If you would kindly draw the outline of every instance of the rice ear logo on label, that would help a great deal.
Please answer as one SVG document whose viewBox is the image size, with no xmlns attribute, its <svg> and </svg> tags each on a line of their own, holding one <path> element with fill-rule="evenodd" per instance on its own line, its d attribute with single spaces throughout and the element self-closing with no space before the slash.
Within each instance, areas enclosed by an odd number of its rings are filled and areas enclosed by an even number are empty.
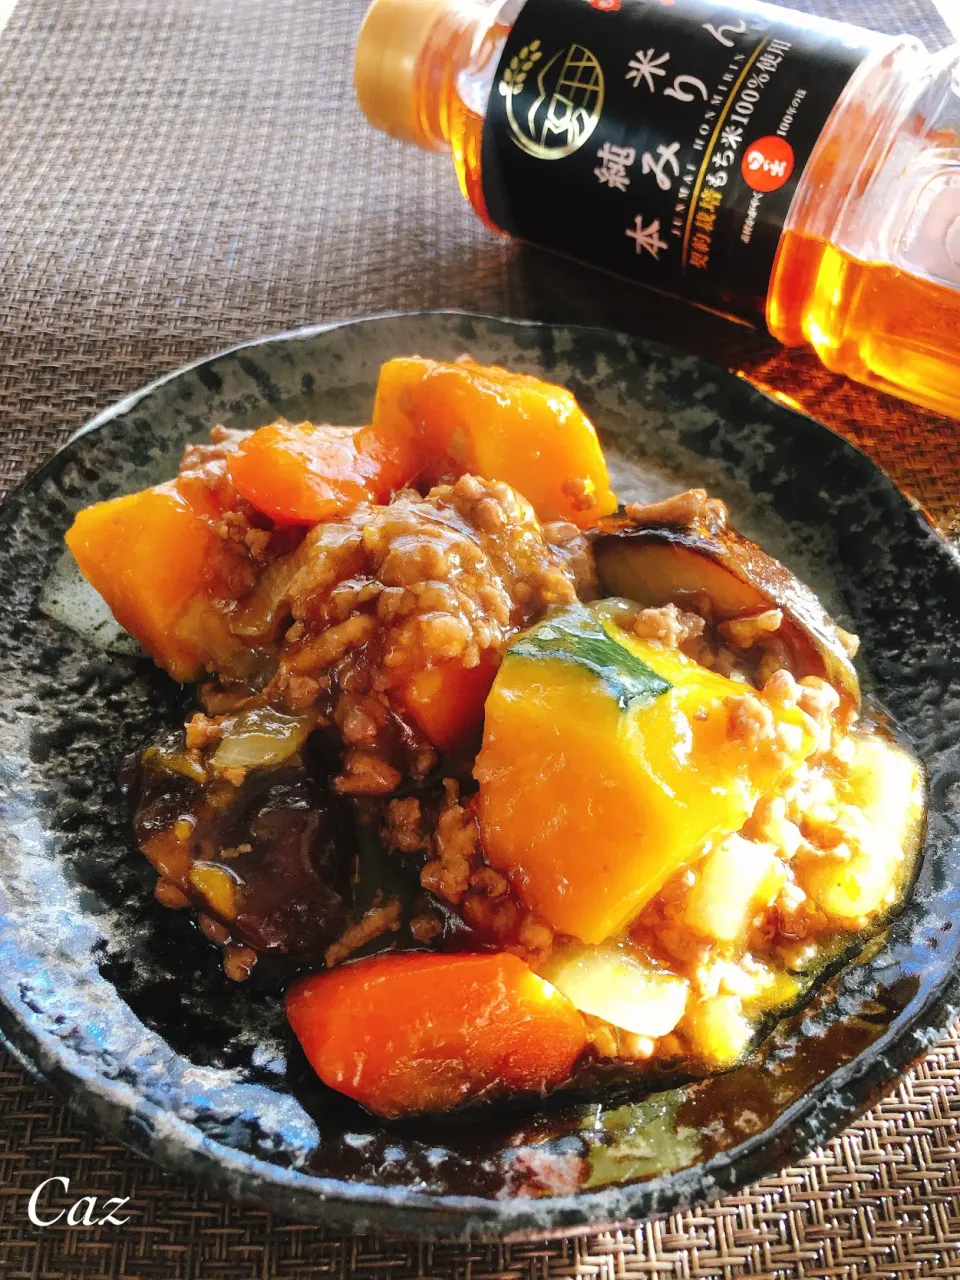
<svg viewBox="0 0 960 1280">
<path fill-rule="evenodd" d="M 561 159 L 574 153 L 590 138 L 600 118 L 604 104 L 605 86 L 603 71 L 597 58 L 589 49 L 575 43 L 547 57 L 538 38 L 521 47 L 505 68 L 499 83 L 499 92 L 506 100 L 506 112 L 513 139 L 522 150 L 536 159 Z"/>
</svg>

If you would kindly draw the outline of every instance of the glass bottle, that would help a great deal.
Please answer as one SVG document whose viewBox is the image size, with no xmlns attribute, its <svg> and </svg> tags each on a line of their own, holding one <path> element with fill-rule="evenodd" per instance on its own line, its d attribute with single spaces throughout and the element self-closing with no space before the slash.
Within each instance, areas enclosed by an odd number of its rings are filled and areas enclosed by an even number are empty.
<svg viewBox="0 0 960 1280">
<path fill-rule="evenodd" d="M 960 417 L 960 45 L 931 56 L 916 39 L 877 38 L 839 95 L 812 150 L 787 211 L 759 319 L 782 344 L 811 346 L 829 369 L 940 412 Z M 450 149 L 462 193 L 488 226 L 501 231 L 488 209 L 483 182 L 484 127 L 508 37 L 527 0 L 373 0 L 358 41 L 355 80 L 360 105 L 374 126 L 426 149 Z M 582 0 L 595 9 L 619 8 L 620 0 Z M 814 20 L 785 13 L 809 25 Z"/>
</svg>

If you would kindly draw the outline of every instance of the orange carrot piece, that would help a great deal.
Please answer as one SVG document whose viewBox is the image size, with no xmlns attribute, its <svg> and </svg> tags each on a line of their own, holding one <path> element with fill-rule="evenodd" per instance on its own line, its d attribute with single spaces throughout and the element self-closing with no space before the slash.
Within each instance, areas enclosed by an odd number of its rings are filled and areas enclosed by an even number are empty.
<svg viewBox="0 0 960 1280">
<path fill-rule="evenodd" d="M 465 740 L 482 722 L 486 698 L 491 689 L 496 672 L 494 662 L 483 658 L 477 666 L 469 669 L 454 661 L 440 663 L 417 672 L 400 690 L 398 701 L 409 719 L 431 744 L 443 750 L 449 750 Z"/>
<path fill-rule="evenodd" d="M 527 375 L 466 361 L 447 363 L 416 358 L 390 360 L 382 367 L 374 410 L 374 424 L 397 431 L 405 419 L 422 440 L 425 454 L 448 462 L 439 472 L 471 473 L 510 484 L 530 501 L 541 521 L 565 519 L 585 528 L 616 509 L 617 503 L 595 429 L 568 390 Z"/>
<path fill-rule="evenodd" d="M 287 995 L 288 1019 L 315 1071 L 326 1084 L 353 1098 L 378 1115 L 392 1118 L 411 1113 L 447 1110 L 484 1094 L 544 1091 L 567 1080 L 587 1042 L 585 1024 L 569 1000 L 512 954 L 455 955 L 408 953 L 376 956 L 298 981 Z"/>
<path fill-rule="evenodd" d="M 238 493 L 260 511 L 278 522 L 314 524 L 347 512 L 363 501 L 386 502 L 393 491 L 412 481 L 421 464 L 411 429 L 396 434 L 367 426 L 347 428 L 278 422 L 261 428 L 241 443 L 229 462 L 230 475 Z"/>
</svg>

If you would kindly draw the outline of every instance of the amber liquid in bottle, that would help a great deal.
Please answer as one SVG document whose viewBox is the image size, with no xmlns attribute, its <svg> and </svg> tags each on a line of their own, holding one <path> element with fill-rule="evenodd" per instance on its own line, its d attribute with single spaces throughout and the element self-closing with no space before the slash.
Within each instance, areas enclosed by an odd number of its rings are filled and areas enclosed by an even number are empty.
<svg viewBox="0 0 960 1280">
<path fill-rule="evenodd" d="M 767 297 L 766 320 L 771 333 L 784 345 L 812 347 L 829 369 L 938 411 L 960 417 L 960 88 L 960 50 L 930 57 L 916 41 L 903 40 L 860 67 L 831 115 L 803 176 L 782 236 Z M 484 115 L 506 38 L 524 0 L 450 0 L 421 52 L 416 71 L 421 146 L 450 149 L 463 194 L 483 220 L 495 230 L 482 195 L 482 142 Z"/>
<path fill-rule="evenodd" d="M 933 60 L 915 46 L 905 45 L 862 73 L 838 105 L 814 153 L 780 243 L 767 302 L 767 322 L 772 334 L 786 345 L 811 345 L 828 368 L 943 413 L 960 417 L 960 97 L 955 88 L 959 60 L 955 49 Z"/>
<path fill-rule="evenodd" d="M 960 417 L 960 291 L 926 280 L 883 262 L 864 262 L 823 241 L 790 230 L 781 244 L 776 284 L 768 302 L 768 323 L 774 336 L 786 344 L 810 343 L 828 368 L 943 413 Z"/>
</svg>

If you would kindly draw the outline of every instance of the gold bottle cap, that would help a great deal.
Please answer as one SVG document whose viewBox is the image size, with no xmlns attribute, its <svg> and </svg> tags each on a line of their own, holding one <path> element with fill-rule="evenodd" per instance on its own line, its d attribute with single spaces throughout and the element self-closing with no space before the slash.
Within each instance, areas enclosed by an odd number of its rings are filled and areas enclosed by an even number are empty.
<svg viewBox="0 0 960 1280">
<path fill-rule="evenodd" d="M 374 0 L 367 12 L 358 37 L 354 69 L 354 84 L 360 107 L 373 126 L 407 142 L 430 146 L 422 130 L 417 111 L 417 72 L 420 55 L 437 20 L 448 7 L 450 0 Z"/>
</svg>

